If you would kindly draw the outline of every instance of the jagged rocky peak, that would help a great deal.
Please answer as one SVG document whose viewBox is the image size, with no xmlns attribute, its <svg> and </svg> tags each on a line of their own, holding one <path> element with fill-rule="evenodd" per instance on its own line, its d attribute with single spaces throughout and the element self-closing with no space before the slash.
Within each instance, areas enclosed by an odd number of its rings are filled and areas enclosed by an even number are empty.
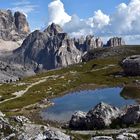
<svg viewBox="0 0 140 140">
<path fill-rule="evenodd" d="M 0 39 L 9 40 L 11 37 L 12 36 L 8 34 L 11 34 L 9 33 L 15 31 L 16 27 L 15 29 L 14 18 L 12 15 L 12 12 L 9 10 L 0 10 Z"/>
<path fill-rule="evenodd" d="M 89 36 L 86 36 L 86 43 L 87 49 L 88 51 L 93 50 L 96 48 L 103 47 L 103 43 L 101 39 L 102 38 L 95 38 L 95 37 L 91 35 L 87 35 Z"/>
<path fill-rule="evenodd" d="M 23 13 L 19 12 L 15 12 L 14 16 L 15 20 L 15 25 L 17 29 L 18 32 L 21 33 L 29 33 L 30 31 L 29 25 L 27 21 L 26 17 Z"/>
<path fill-rule="evenodd" d="M 92 50 L 96 48 L 96 44 L 94 36 L 90 35 L 86 36 L 86 43 L 87 49 L 88 51 Z"/>
<path fill-rule="evenodd" d="M 102 47 L 103 47 L 103 42 L 101 38 L 99 37 L 97 38 L 96 39 L 96 46 L 97 48 Z"/>
<path fill-rule="evenodd" d="M 7 29 L 15 28 L 14 24 L 12 23 L 14 23 L 14 19 L 12 15 L 12 12 L 9 10 L 0 10 L 0 30 L 7 30 L 5 29 L 9 30 Z"/>
<path fill-rule="evenodd" d="M 79 38 L 74 38 L 74 41 L 77 48 L 78 49 L 83 52 L 90 51 L 91 51 L 97 48 L 103 47 L 103 42 L 101 38 L 99 37 L 97 37 L 97 38 L 92 35 L 87 35 L 86 37 L 82 36 Z"/>
<path fill-rule="evenodd" d="M 106 46 L 112 47 L 121 46 L 125 45 L 125 41 L 120 37 L 112 37 L 114 38 L 110 38 L 108 42 L 107 40 L 107 45 Z"/>
<path fill-rule="evenodd" d="M 48 28 L 43 31 L 46 32 L 50 34 L 50 36 L 53 36 L 58 34 L 59 33 L 63 33 L 63 29 L 57 24 L 53 23 L 52 24 L 48 26 Z"/>
<path fill-rule="evenodd" d="M 41 67 L 42 70 L 46 69 L 48 70 L 57 68 L 61 67 L 65 67 L 69 65 L 81 62 L 81 57 L 82 53 L 77 49 L 75 45 L 74 40 L 69 37 L 68 34 L 63 32 L 60 26 L 53 23 L 43 32 L 37 30 L 32 33 L 26 38 L 21 46 L 21 47 L 14 51 L 14 61 L 21 64 L 21 63 L 26 66 L 31 67 L 36 71 L 38 71 L 38 66 L 42 66 Z M 41 71 L 40 69 L 39 67 L 39 71 Z"/>
<path fill-rule="evenodd" d="M 12 40 L 16 41 L 22 39 L 24 39 L 26 37 L 30 30 L 29 27 L 28 23 L 26 19 L 26 16 L 23 14 L 19 12 L 17 12 L 13 15 L 12 11 L 10 10 L 0 10 L 0 39 L 6 40 L 7 41 Z"/>
</svg>

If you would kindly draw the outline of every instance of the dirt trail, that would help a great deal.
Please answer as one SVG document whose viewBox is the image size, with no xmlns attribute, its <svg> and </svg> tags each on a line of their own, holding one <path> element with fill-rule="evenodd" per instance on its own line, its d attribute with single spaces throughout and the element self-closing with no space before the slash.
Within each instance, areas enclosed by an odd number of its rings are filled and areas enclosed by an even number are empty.
<svg viewBox="0 0 140 140">
<path fill-rule="evenodd" d="M 0 102 L 0 104 L 1 104 L 8 101 L 18 98 L 24 95 L 28 90 L 34 86 L 44 82 L 49 78 L 56 78 L 59 76 L 57 75 L 52 75 L 54 76 L 49 76 L 45 77 L 38 81 L 34 83 L 33 83 L 30 85 L 24 90 L 23 90 L 16 92 L 15 92 L 11 94 L 15 96 L 15 97 L 10 98 Z"/>
<path fill-rule="evenodd" d="M 91 70 L 91 72 L 103 70 L 108 69 L 108 68 L 116 66 L 117 65 L 111 64 L 102 68 L 96 69 Z"/>
</svg>

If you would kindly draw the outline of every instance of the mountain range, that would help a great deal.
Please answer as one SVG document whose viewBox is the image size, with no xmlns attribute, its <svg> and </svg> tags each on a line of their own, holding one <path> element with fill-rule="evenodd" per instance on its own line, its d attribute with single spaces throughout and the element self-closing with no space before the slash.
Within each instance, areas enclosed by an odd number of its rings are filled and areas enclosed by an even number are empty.
<svg viewBox="0 0 140 140">
<path fill-rule="evenodd" d="M 30 29 L 26 17 L 23 13 L 17 12 L 13 13 L 9 10 L 0 10 L 0 50 L 1 52 L 0 59 L 3 63 L 4 60 L 4 65 L 15 65 L 22 67 L 24 70 L 22 76 L 26 75 L 27 71 L 33 71 L 30 73 L 39 72 L 45 70 L 49 70 L 59 68 L 78 63 L 82 62 L 82 58 L 89 52 L 99 48 L 110 47 L 115 47 L 125 45 L 125 43 L 122 38 L 116 37 L 111 38 L 105 45 L 100 37 L 95 38 L 92 34 L 85 37 L 75 38 L 70 37 L 67 33 L 64 32 L 62 28 L 58 25 L 54 23 L 50 25 L 43 31 L 37 30 L 30 33 Z M 20 77 L 21 76 L 15 72 L 14 76 Z M 19 73 L 19 69 L 15 67 L 16 71 Z M 7 73 L 12 73 L 11 71 Z"/>
</svg>

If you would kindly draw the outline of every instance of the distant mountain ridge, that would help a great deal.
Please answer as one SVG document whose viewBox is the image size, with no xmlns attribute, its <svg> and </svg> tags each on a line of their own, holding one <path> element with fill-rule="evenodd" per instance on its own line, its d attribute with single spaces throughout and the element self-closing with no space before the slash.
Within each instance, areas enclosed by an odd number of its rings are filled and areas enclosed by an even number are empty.
<svg viewBox="0 0 140 140">
<path fill-rule="evenodd" d="M 13 74 L 13 70 L 17 66 L 22 66 L 22 72 L 19 68 L 15 70 L 14 76 L 20 77 L 20 72 L 23 76 L 30 71 L 28 75 L 33 74 L 40 71 L 66 67 L 69 65 L 76 64 L 82 62 L 84 56 L 88 57 L 88 52 L 93 51 L 98 48 L 102 48 L 106 45 L 104 45 L 102 40 L 99 36 L 97 38 L 92 35 L 88 35 L 85 37 L 76 38 L 72 38 L 66 33 L 63 30 L 60 26 L 54 23 L 50 25 L 43 31 L 36 30 L 30 34 L 30 29 L 26 17 L 23 13 L 17 12 L 13 13 L 9 10 L 0 10 L 0 51 L 10 51 L 9 55 L 0 55 L 0 61 L 5 63 L 0 63 L 5 66 L 10 65 L 10 73 Z M 114 47 L 124 45 L 125 43 L 122 38 L 115 37 L 110 39 L 107 43 L 106 46 L 110 47 Z M 9 69 L 5 69 L 4 73 L 6 72 L 5 77 L 7 77 L 7 73 L 9 73 Z M 12 65 L 16 66 L 13 69 L 12 66 Z M 10 81 L 14 81 L 11 79 L 7 79 Z M 3 69 L 0 73 L 3 73 Z M 12 78 L 17 79 L 19 78 Z"/>
<path fill-rule="evenodd" d="M 42 32 L 38 30 L 35 31 L 30 34 L 24 41 L 20 48 L 16 49 L 13 53 L 14 59 L 13 61 L 15 62 L 31 68 L 35 70 L 36 71 L 45 69 L 46 70 L 54 69 L 62 67 L 65 67 L 69 65 L 78 63 L 82 62 L 82 57 L 86 52 L 91 51 L 97 48 L 102 48 L 103 46 L 103 42 L 100 37 L 96 38 L 94 36 L 88 35 L 86 38 L 82 37 L 78 39 L 74 38 L 71 38 L 68 34 L 63 32 L 63 30 L 60 26 L 53 23 L 49 25 L 47 29 L 46 29 Z M 123 45 L 122 41 L 123 42 L 121 38 L 112 38 L 110 43 L 111 47 Z"/>
</svg>

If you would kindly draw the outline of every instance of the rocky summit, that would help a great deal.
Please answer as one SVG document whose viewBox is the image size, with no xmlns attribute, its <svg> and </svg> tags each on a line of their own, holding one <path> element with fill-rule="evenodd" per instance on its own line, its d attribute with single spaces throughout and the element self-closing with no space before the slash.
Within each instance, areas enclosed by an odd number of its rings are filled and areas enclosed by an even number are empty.
<svg viewBox="0 0 140 140">
<path fill-rule="evenodd" d="M 85 52 L 88 52 L 93 50 L 97 48 L 103 48 L 103 43 L 100 37 L 96 38 L 93 36 L 89 35 L 84 38 L 84 37 L 78 38 L 80 39 L 72 38 L 66 33 L 62 31 L 64 30 L 58 25 L 53 23 L 52 24 L 48 26 L 48 28 L 43 31 L 44 32 L 37 30 L 33 32 L 25 39 L 20 48 L 14 50 L 13 57 L 13 61 L 15 62 L 31 68 L 35 70 L 36 71 L 40 71 L 44 69 L 47 70 L 58 68 L 65 67 L 69 65 L 78 63 L 82 62 L 82 57 Z"/>
<path fill-rule="evenodd" d="M 112 47 L 121 46 L 125 45 L 125 41 L 120 37 L 112 37 L 114 38 L 110 38 L 109 41 L 108 40 L 106 46 Z"/>
<path fill-rule="evenodd" d="M 0 10 L 0 50 L 12 50 L 20 46 L 22 42 L 26 37 L 29 33 L 30 32 L 29 25 L 27 21 L 26 17 L 23 13 L 17 12 L 16 11 L 13 15 L 12 11 L 8 10 Z"/>
<path fill-rule="evenodd" d="M 16 62 L 31 67 L 35 70 L 40 66 L 42 65 L 42 69 L 46 69 L 48 70 L 63 67 L 65 67 L 69 65 L 81 62 L 81 57 L 82 53 L 77 49 L 75 45 L 74 40 L 69 37 L 67 33 L 61 32 L 63 31 L 60 27 L 59 25 L 51 24 L 47 29 L 42 32 L 38 30 L 37 30 L 32 33 L 26 38 L 21 46 L 21 47 L 14 51 L 14 56 L 16 56 L 14 60 L 14 62 Z"/>
</svg>

